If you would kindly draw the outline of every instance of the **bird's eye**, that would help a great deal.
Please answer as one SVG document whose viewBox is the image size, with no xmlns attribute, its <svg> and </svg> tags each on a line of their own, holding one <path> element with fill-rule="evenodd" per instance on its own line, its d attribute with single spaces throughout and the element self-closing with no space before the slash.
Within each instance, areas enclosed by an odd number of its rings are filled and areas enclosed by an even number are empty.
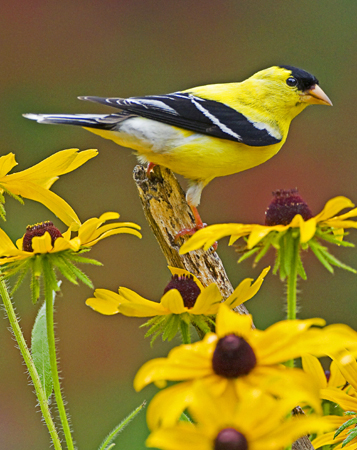
<svg viewBox="0 0 357 450">
<path fill-rule="evenodd" d="M 292 87 L 297 85 L 297 79 L 293 77 L 289 77 L 286 81 L 287 85 Z"/>
</svg>

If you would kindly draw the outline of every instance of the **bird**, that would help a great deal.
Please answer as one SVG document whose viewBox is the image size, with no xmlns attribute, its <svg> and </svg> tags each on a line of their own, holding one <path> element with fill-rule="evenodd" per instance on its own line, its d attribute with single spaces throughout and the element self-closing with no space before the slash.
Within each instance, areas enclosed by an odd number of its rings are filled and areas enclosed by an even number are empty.
<svg viewBox="0 0 357 450">
<path fill-rule="evenodd" d="M 197 209 L 200 202 L 202 190 L 213 178 L 234 174 L 257 166 L 272 158 L 281 148 L 286 141 L 291 121 L 310 104 L 332 105 L 331 101 L 320 87 L 317 78 L 305 70 L 287 65 L 278 65 L 259 71 L 244 81 L 204 85 L 168 94 L 126 98 L 86 96 L 77 97 L 81 100 L 95 102 L 113 107 L 119 110 L 111 114 L 24 114 L 25 118 L 46 124 L 64 124 L 80 126 L 87 130 L 104 138 L 109 139 L 120 145 L 134 150 L 140 163 L 147 163 L 148 174 L 155 165 L 161 165 L 184 177 L 189 181 L 185 199 L 192 210 L 196 226 L 191 230 L 183 230 L 177 235 L 190 234 L 204 226 Z"/>
</svg>

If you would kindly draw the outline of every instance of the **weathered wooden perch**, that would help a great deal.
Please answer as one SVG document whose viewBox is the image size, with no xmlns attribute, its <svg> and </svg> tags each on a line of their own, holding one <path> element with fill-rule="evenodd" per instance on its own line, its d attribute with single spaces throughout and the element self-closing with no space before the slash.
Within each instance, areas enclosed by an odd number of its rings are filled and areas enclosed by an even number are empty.
<svg viewBox="0 0 357 450">
<path fill-rule="evenodd" d="M 195 224 L 192 213 L 185 199 L 185 195 L 176 178 L 171 171 L 163 167 L 155 166 L 148 179 L 145 165 L 136 165 L 133 176 L 137 186 L 146 218 L 164 254 L 169 265 L 185 269 L 197 276 L 205 287 L 214 282 L 218 286 L 223 298 L 227 298 L 234 290 L 229 280 L 221 260 L 212 248 L 207 251 L 199 250 L 183 255 L 179 255 L 179 248 L 188 237 L 180 238 L 178 243 L 175 242 L 175 235 L 184 228 L 193 228 Z M 315 450 L 306 436 L 294 442 L 292 448 L 294 450 Z M 248 314 L 247 308 L 243 304 L 234 309 L 241 314 Z M 298 407 L 294 409 L 294 414 L 304 413 Z"/>
<path fill-rule="evenodd" d="M 212 248 L 207 251 L 199 250 L 183 255 L 179 255 L 179 248 L 188 237 L 180 238 L 178 243 L 175 242 L 175 235 L 184 228 L 193 228 L 195 224 L 192 213 L 185 199 L 185 195 L 176 178 L 170 170 L 162 167 L 156 166 L 148 179 L 145 166 L 137 165 L 134 170 L 134 179 L 136 183 L 146 218 L 166 258 L 169 265 L 185 269 L 197 276 L 205 287 L 214 282 L 219 288 L 223 298 L 227 298 L 234 290 L 228 278 L 222 262 L 217 254 Z M 247 314 L 248 312 L 244 305 L 240 305 L 236 311 L 242 314 Z"/>
</svg>

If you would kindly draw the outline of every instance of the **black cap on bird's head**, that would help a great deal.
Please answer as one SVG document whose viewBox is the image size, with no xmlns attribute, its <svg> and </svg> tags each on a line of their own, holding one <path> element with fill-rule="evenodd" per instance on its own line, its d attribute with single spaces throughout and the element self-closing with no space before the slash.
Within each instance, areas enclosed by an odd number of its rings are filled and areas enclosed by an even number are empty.
<svg viewBox="0 0 357 450">
<path fill-rule="evenodd" d="M 278 67 L 280 67 L 290 71 L 292 76 L 297 80 L 297 86 L 299 90 L 304 91 L 311 88 L 313 86 L 317 84 L 318 85 L 319 83 L 316 77 L 308 72 L 302 69 L 287 65 L 282 65 Z"/>
<path fill-rule="evenodd" d="M 301 93 L 300 98 L 303 103 L 315 104 L 332 105 L 331 101 L 321 88 L 319 87 L 319 83 L 317 78 L 313 75 L 306 71 L 302 69 L 287 65 L 280 65 L 279 67 L 287 70 L 291 73 L 291 77 L 290 77 L 285 81 L 290 87 L 296 86 Z"/>
</svg>

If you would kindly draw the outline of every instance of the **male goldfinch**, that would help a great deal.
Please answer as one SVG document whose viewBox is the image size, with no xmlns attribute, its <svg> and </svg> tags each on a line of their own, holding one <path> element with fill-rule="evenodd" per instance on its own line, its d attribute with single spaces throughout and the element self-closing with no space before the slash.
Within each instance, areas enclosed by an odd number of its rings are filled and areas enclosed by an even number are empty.
<svg viewBox="0 0 357 450">
<path fill-rule="evenodd" d="M 79 99 L 101 103 L 117 108 L 119 112 L 112 114 L 24 114 L 26 118 L 42 123 L 79 125 L 98 135 L 135 150 L 140 163 L 149 163 L 149 170 L 155 165 L 162 165 L 187 178 L 190 184 L 185 197 L 193 212 L 198 229 L 203 225 L 196 208 L 199 204 L 202 190 L 213 178 L 243 171 L 265 162 L 277 153 L 285 142 L 292 119 L 310 104 L 332 105 L 331 101 L 319 86 L 317 78 L 305 71 L 291 66 L 274 66 L 258 72 L 243 82 L 207 85 L 165 95 L 156 95 L 140 97 L 121 98 L 79 97 Z"/>
</svg>

